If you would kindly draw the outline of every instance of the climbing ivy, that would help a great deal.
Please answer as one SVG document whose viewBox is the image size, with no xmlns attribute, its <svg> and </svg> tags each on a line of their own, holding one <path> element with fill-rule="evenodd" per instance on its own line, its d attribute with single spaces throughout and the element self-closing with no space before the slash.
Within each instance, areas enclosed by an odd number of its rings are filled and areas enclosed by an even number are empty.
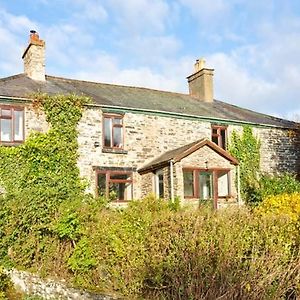
<svg viewBox="0 0 300 300">
<path fill-rule="evenodd" d="M 50 233 L 51 223 L 59 205 L 65 201 L 69 201 L 84 197 L 84 184 L 80 179 L 77 164 L 78 152 L 77 133 L 77 125 L 82 116 L 83 108 L 90 100 L 86 97 L 73 95 L 58 95 L 52 96 L 45 94 L 34 94 L 33 106 L 37 114 L 44 112 L 50 127 L 46 133 L 32 132 L 24 143 L 17 147 L 0 146 L 0 181 L 5 190 L 5 194 L 0 206 L 0 233 L 2 250 L 13 244 L 16 252 L 21 252 L 23 261 L 30 263 L 35 255 L 37 244 L 42 244 L 43 237 Z M 27 234 L 35 232 L 35 238 L 31 239 L 26 238 Z"/>
<path fill-rule="evenodd" d="M 259 178 L 260 162 L 260 141 L 254 136 L 252 128 L 249 126 L 244 126 L 242 134 L 240 135 L 235 131 L 233 131 L 229 145 L 229 152 L 235 157 L 239 160 L 240 170 L 241 193 L 242 199 L 244 199 L 248 204 L 252 204 L 258 201 Z"/>
</svg>

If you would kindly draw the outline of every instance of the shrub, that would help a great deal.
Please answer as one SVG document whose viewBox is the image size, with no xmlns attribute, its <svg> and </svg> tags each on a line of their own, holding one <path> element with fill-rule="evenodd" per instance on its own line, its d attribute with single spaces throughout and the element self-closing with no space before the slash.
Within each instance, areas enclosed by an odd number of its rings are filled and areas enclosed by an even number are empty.
<svg viewBox="0 0 300 300">
<path fill-rule="evenodd" d="M 285 174 L 271 175 L 265 174 L 260 177 L 259 184 L 261 197 L 261 201 L 262 200 L 269 196 L 273 196 L 283 194 L 291 194 L 296 192 L 300 192 L 300 183 L 296 178 L 296 176 L 292 174 L 284 173 Z"/>
<path fill-rule="evenodd" d="M 9 278 L 4 271 L 4 270 L 0 265 L 0 300 L 6 300 L 7 298 L 7 293 L 8 291 L 11 287 L 11 283 L 9 279 Z"/>
<path fill-rule="evenodd" d="M 240 168 L 240 172 L 241 194 L 242 198 L 249 204 L 255 204 L 258 200 L 256 195 L 258 187 L 258 182 L 260 167 L 260 141 L 254 136 L 252 128 L 249 126 L 243 126 L 243 132 L 240 136 L 236 131 L 233 131 L 228 147 L 229 151 L 234 157 L 238 159 Z"/>
<path fill-rule="evenodd" d="M 287 216 L 293 221 L 297 224 L 300 225 L 300 193 L 295 193 L 291 194 L 283 194 L 270 196 L 266 198 L 258 208 L 258 211 L 262 213 L 273 215 L 285 215 Z"/>
</svg>

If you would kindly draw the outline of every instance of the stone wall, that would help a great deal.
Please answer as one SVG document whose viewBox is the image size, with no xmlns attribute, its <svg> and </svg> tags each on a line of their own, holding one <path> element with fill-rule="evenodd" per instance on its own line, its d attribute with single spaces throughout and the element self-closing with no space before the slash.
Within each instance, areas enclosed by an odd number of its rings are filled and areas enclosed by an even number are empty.
<svg viewBox="0 0 300 300">
<path fill-rule="evenodd" d="M 81 175 L 89 180 L 90 184 L 90 188 L 89 192 L 93 193 L 95 188 L 96 182 L 95 174 L 92 168 L 98 166 L 105 167 L 130 167 L 136 170 L 148 162 L 165 152 L 202 138 L 205 137 L 210 138 L 210 123 L 193 120 L 178 119 L 174 118 L 130 113 L 126 113 L 124 117 L 124 151 L 117 151 L 105 154 L 102 150 L 103 143 L 102 138 L 102 113 L 100 109 L 96 108 L 87 109 L 78 127 L 79 131 L 79 164 Z M 138 199 L 145 195 L 141 187 L 149 184 L 149 178 L 133 172 L 134 199 Z M 99 147 L 95 147 L 95 142 L 100 143 Z"/>
<path fill-rule="evenodd" d="M 211 123 L 207 121 L 202 121 L 194 119 L 183 119 L 172 117 L 153 115 L 147 115 L 140 113 L 126 113 L 124 116 L 124 151 L 104 152 L 102 148 L 103 144 L 102 137 L 102 120 L 103 114 L 100 108 L 96 107 L 88 107 L 84 112 L 83 116 L 78 126 L 79 134 L 78 140 L 79 144 L 79 155 L 78 164 L 81 176 L 85 178 L 89 184 L 88 192 L 95 193 L 96 183 L 95 167 L 124 167 L 133 169 L 133 185 L 134 189 L 133 198 L 138 199 L 145 195 L 145 191 L 149 192 L 151 184 L 153 193 L 153 178 L 139 175 L 136 170 L 165 152 L 179 147 L 202 138 L 211 138 Z M 271 128 L 256 127 L 253 131 L 261 141 L 261 169 L 266 172 L 280 172 L 284 171 L 295 172 L 299 172 L 300 147 L 299 136 L 290 130 Z M 34 111 L 31 105 L 26 105 L 25 114 L 25 137 L 27 137 L 31 131 L 39 131 L 43 132 L 47 131 L 49 127 L 42 112 L 38 114 Z M 240 132 L 242 131 L 242 126 L 228 125 L 228 132 L 229 139 L 233 130 Z"/>
<path fill-rule="evenodd" d="M 273 128 L 255 127 L 253 131 L 254 135 L 260 140 L 261 144 L 261 152 L 260 150 L 261 158 L 261 169 L 263 172 L 270 173 L 288 172 L 298 174 L 300 173 L 300 132 L 294 131 L 295 130 Z M 242 134 L 243 126 L 230 125 L 227 130 L 229 138 L 234 130 L 239 134 Z"/>
<path fill-rule="evenodd" d="M 91 293 L 84 291 L 68 287 L 65 283 L 56 280 L 48 279 L 44 279 L 36 275 L 23 271 L 11 270 L 7 272 L 9 276 L 16 289 L 24 294 L 40 296 L 44 299 L 63 300 L 112 300 L 121 299 L 111 296 Z"/>
</svg>

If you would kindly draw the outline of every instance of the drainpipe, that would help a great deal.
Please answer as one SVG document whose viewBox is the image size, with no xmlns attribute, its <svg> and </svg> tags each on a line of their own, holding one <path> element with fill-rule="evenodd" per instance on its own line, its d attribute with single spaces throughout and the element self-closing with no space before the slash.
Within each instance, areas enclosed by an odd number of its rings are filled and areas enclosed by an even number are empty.
<svg viewBox="0 0 300 300">
<path fill-rule="evenodd" d="M 237 165 L 237 191 L 238 205 L 241 206 L 241 201 L 240 186 L 240 167 L 241 166 Z"/>
<path fill-rule="evenodd" d="M 171 195 L 171 199 L 173 203 L 174 200 L 174 182 L 173 167 L 173 160 L 170 160 L 170 181 Z"/>
</svg>

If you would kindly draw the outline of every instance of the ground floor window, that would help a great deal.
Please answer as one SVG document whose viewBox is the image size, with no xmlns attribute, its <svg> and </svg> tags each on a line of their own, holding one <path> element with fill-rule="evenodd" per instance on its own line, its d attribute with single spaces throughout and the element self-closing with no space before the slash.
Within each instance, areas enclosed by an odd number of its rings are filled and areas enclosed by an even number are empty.
<svg viewBox="0 0 300 300">
<path fill-rule="evenodd" d="M 183 169 L 184 197 L 187 198 L 196 198 L 205 200 L 222 197 L 228 197 L 230 194 L 230 178 L 229 174 L 230 170 L 226 169 L 205 170 L 197 169 Z"/>
<path fill-rule="evenodd" d="M 155 190 L 156 196 L 162 199 L 164 198 L 164 179 L 163 170 L 158 170 L 155 174 Z"/>
<path fill-rule="evenodd" d="M 121 171 L 109 170 L 97 170 L 97 190 L 99 196 L 103 196 L 112 201 L 127 201 L 132 199 L 132 172 Z"/>
</svg>

